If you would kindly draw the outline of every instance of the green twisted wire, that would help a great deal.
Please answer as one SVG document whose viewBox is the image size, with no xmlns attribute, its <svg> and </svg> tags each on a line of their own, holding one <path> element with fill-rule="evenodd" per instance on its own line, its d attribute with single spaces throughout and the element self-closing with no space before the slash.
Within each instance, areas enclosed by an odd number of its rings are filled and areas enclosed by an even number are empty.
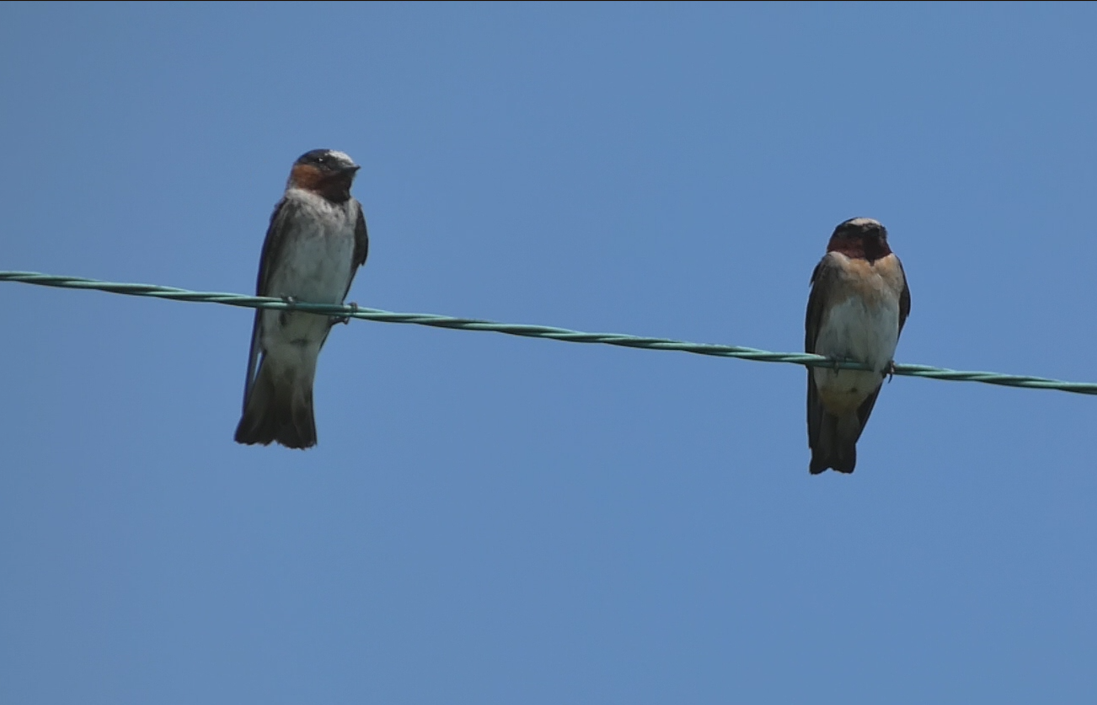
<svg viewBox="0 0 1097 705">
<path fill-rule="evenodd" d="M 0 280 L 72 289 L 88 289 L 120 294 L 205 303 L 216 303 L 242 307 L 303 311 L 333 316 L 355 318 L 390 323 L 402 323 L 463 330 L 494 332 L 517 336 L 655 350 L 676 351 L 711 356 L 832 368 L 864 370 L 868 368 L 860 363 L 834 360 L 813 354 L 773 352 L 746 347 L 695 343 L 670 339 L 607 333 L 590 333 L 545 326 L 503 323 L 430 314 L 402 313 L 345 305 L 317 304 L 227 293 L 203 292 L 145 284 L 107 282 L 84 278 L 56 276 L 32 272 L 0 271 Z M 1070 382 L 1040 377 L 973 371 L 962 371 L 923 365 L 896 364 L 893 372 L 897 375 L 1035 389 L 1055 390 L 1097 396 L 1097 383 Z"/>
</svg>

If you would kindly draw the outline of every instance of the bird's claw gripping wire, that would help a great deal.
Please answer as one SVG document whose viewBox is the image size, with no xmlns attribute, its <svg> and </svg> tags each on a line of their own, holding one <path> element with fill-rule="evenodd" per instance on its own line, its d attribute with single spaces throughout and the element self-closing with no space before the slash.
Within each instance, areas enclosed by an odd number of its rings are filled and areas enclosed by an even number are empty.
<svg viewBox="0 0 1097 705">
<path fill-rule="evenodd" d="M 353 314 L 358 312 L 359 308 L 358 304 L 355 302 L 349 302 L 345 304 L 352 309 L 352 313 L 347 315 L 333 317 L 333 324 L 341 323 L 344 324 L 349 324 L 350 321 Z"/>
<path fill-rule="evenodd" d="M 291 307 L 296 305 L 297 300 L 294 296 L 284 295 L 280 297 L 283 302 L 284 303 Z M 286 318 L 289 311 L 287 310 L 279 311 L 279 324 L 284 327 L 286 323 Z"/>
</svg>

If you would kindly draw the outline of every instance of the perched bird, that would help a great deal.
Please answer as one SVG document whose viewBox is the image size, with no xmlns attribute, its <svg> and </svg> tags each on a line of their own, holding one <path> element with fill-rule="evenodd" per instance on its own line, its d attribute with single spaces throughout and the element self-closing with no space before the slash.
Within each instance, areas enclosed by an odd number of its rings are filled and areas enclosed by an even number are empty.
<svg viewBox="0 0 1097 705">
<path fill-rule="evenodd" d="M 367 230 L 361 204 L 349 194 L 358 166 L 346 153 L 318 148 L 303 155 L 293 165 L 284 195 L 274 209 L 262 251 L 257 282 L 257 295 L 311 303 L 343 304 L 358 267 L 365 263 L 368 252 Z M 318 356 L 332 326 L 341 319 L 311 313 L 258 309 L 255 316 L 244 393 L 243 413 L 235 433 L 236 443 L 269 445 L 272 441 L 290 448 L 308 448 L 317 444 L 312 392 Z"/>
<path fill-rule="evenodd" d="M 870 218 L 854 218 L 838 225 L 829 241 L 826 254 L 814 270 L 806 317 L 805 348 L 807 352 L 841 360 L 851 360 L 867 364 L 872 371 L 845 370 L 822 367 L 808 367 L 807 412 L 808 438 L 812 456 L 809 468 L 811 474 L 821 473 L 830 468 L 843 473 L 853 473 L 856 463 L 856 444 L 872 411 L 884 378 L 893 368 L 893 357 L 901 331 L 910 311 L 911 299 L 902 265 L 889 246 L 885 226 Z"/>
</svg>

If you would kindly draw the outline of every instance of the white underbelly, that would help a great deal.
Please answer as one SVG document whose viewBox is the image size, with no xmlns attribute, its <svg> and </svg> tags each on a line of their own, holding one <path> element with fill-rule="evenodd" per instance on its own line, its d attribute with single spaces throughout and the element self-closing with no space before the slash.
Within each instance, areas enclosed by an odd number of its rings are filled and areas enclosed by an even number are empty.
<svg viewBox="0 0 1097 705">
<path fill-rule="evenodd" d="M 351 274 L 354 244 L 353 231 L 342 236 L 332 235 L 306 235 L 295 240 L 292 244 L 288 242 L 283 257 L 283 264 L 271 278 L 269 289 L 269 296 L 291 296 L 300 301 L 316 303 L 342 303 Z"/>
<path fill-rule="evenodd" d="M 342 304 L 352 274 L 353 262 L 354 236 L 352 228 L 342 228 L 343 232 L 321 232 L 319 228 L 314 232 L 306 233 L 285 245 L 281 266 L 272 274 L 268 289 L 269 295 L 279 297 L 290 297 L 300 302 Z M 275 359 L 290 362 L 296 359 L 314 361 L 330 327 L 330 317 L 298 312 L 270 311 L 264 311 L 263 334 L 264 350 Z"/>
<path fill-rule="evenodd" d="M 899 314 L 897 302 L 866 305 L 862 299 L 851 297 L 831 309 L 823 321 L 816 340 L 815 350 L 816 354 L 839 359 L 855 360 L 869 365 L 873 371 L 835 370 L 822 367 L 812 368 L 816 385 L 825 404 L 834 411 L 856 408 L 882 381 L 882 374 L 892 360 L 896 349 L 899 331 Z"/>
</svg>

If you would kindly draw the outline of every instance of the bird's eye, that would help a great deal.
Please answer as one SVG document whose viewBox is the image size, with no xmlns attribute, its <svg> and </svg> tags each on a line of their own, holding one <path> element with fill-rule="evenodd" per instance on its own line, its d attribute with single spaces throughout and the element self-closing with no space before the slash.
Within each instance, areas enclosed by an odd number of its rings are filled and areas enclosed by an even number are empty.
<svg viewBox="0 0 1097 705">
<path fill-rule="evenodd" d="M 322 164 L 326 163 L 327 161 L 327 157 L 325 156 L 321 156 L 316 159 L 317 163 Z"/>
</svg>

